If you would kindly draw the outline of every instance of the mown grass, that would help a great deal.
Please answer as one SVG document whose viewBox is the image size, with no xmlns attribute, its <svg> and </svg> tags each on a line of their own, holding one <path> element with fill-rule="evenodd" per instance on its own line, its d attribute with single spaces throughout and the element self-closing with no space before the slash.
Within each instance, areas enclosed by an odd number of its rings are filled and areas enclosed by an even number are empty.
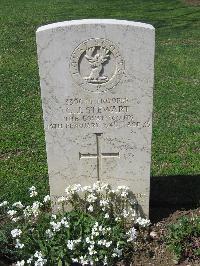
<svg viewBox="0 0 200 266">
<path fill-rule="evenodd" d="M 35 38 L 35 32 L 38 27 L 45 24 L 72 19 L 93 18 L 113 18 L 139 21 L 153 24 L 156 29 L 156 49 L 155 72 L 153 140 L 152 151 L 152 175 L 194 175 L 200 172 L 200 162 L 198 141 L 200 137 L 198 121 L 200 114 L 199 109 L 200 89 L 200 69 L 199 65 L 200 59 L 200 7 L 187 5 L 183 1 L 173 0 L 100 0 L 33 0 L 14 0 L 1 0 L 0 18 L 1 22 L 1 39 L 0 43 L 1 51 L 1 143 L 1 162 L 0 199 L 7 199 L 13 201 L 18 199 L 27 200 L 26 192 L 28 187 L 34 184 L 39 188 L 42 194 L 46 194 L 48 190 L 48 180 L 41 104 Z"/>
</svg>

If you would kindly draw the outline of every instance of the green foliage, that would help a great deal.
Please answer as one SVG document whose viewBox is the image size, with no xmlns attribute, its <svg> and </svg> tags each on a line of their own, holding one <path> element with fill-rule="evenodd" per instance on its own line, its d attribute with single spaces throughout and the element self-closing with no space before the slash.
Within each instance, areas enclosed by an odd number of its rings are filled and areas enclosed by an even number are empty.
<svg viewBox="0 0 200 266">
<path fill-rule="evenodd" d="M 6 219 L 5 221 L 5 217 L 0 213 L 0 222 L 1 220 L 0 227 L 0 258 L 9 258 L 10 261 L 14 260 L 16 258 L 17 254 L 16 250 L 14 248 L 13 242 L 10 233 L 13 227 L 13 224 L 8 220 Z"/>
<path fill-rule="evenodd" d="M 171 224 L 168 229 L 168 235 L 166 240 L 169 248 L 174 254 L 177 259 L 180 260 L 187 258 L 192 259 L 200 258 L 200 216 L 196 216 L 190 217 L 186 216 L 181 218 L 174 224 Z"/>
</svg>

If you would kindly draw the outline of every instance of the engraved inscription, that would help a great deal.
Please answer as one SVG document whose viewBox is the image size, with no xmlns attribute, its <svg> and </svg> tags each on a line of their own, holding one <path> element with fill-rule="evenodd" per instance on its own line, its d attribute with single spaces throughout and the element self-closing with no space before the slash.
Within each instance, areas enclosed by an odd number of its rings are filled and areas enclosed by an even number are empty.
<svg viewBox="0 0 200 266">
<path fill-rule="evenodd" d="M 119 158 L 119 152 L 115 153 L 102 153 L 101 150 L 100 139 L 102 139 L 102 137 L 103 133 L 95 133 L 96 136 L 97 152 L 96 154 L 87 153 L 83 154 L 79 152 L 79 159 L 96 159 L 97 161 L 97 179 L 100 180 L 101 175 L 102 159 L 104 158 L 115 157 Z"/>
<path fill-rule="evenodd" d="M 86 91 L 97 93 L 105 92 L 110 89 L 116 86 L 120 81 L 123 75 L 124 71 L 124 62 L 117 46 L 110 41 L 105 39 L 97 38 L 93 38 L 95 39 L 90 39 L 83 42 L 77 47 L 75 49 L 72 53 L 70 61 L 70 68 L 71 74 L 75 82 Z"/>
<path fill-rule="evenodd" d="M 49 125 L 49 129 L 61 129 L 94 128 L 130 128 L 131 132 L 136 128 L 146 128 L 151 126 L 150 119 L 142 121 L 138 121 L 132 110 L 132 105 L 130 99 L 123 97 L 103 98 L 99 98 L 95 99 L 89 98 L 85 99 L 79 98 L 68 98 L 64 99 L 63 116 L 60 121 L 52 121 Z"/>
</svg>

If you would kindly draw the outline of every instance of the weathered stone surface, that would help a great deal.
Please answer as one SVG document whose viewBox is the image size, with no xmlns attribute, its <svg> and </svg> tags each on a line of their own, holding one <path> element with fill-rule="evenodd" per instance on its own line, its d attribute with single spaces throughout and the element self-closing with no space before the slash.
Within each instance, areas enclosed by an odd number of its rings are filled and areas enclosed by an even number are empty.
<svg viewBox="0 0 200 266">
<path fill-rule="evenodd" d="M 37 31 L 37 40 L 41 89 L 43 111 L 51 195 L 55 197 L 62 195 L 66 186 L 73 183 L 90 184 L 98 180 L 109 183 L 114 186 L 127 184 L 136 195 L 140 204 L 143 208 L 144 213 L 148 215 L 149 201 L 150 171 L 151 150 L 152 116 L 154 49 L 154 28 L 150 25 L 136 22 L 112 20 L 95 20 L 68 21 L 40 27 Z"/>
</svg>

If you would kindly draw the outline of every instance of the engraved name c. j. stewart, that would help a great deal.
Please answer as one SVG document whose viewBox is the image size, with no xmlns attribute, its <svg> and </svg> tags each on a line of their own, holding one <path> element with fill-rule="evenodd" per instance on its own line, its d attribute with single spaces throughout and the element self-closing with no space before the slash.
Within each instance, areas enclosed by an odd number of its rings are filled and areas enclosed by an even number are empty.
<svg viewBox="0 0 200 266">
<path fill-rule="evenodd" d="M 102 137 L 103 133 L 94 133 L 96 136 L 96 142 L 97 152 L 95 153 L 83 153 L 79 152 L 79 159 L 96 159 L 97 169 L 97 179 L 100 180 L 101 178 L 102 160 L 102 159 L 107 158 L 111 158 L 116 157 L 114 158 L 119 158 L 119 152 L 113 153 L 115 152 L 105 153 L 101 152 L 101 145 L 100 140 L 101 142 L 103 138 Z"/>
<path fill-rule="evenodd" d="M 124 97 L 100 98 L 96 99 L 88 98 L 86 99 L 69 97 L 64 100 L 63 109 L 63 117 L 60 118 L 60 121 L 58 120 L 51 121 L 49 125 L 49 129 L 60 129 L 93 128 L 98 128 L 102 126 L 106 128 L 112 128 L 128 127 L 135 128 L 150 127 L 149 118 L 144 121 L 138 121 L 134 113 L 131 109 L 132 107 L 132 103 L 128 98 Z"/>
</svg>

